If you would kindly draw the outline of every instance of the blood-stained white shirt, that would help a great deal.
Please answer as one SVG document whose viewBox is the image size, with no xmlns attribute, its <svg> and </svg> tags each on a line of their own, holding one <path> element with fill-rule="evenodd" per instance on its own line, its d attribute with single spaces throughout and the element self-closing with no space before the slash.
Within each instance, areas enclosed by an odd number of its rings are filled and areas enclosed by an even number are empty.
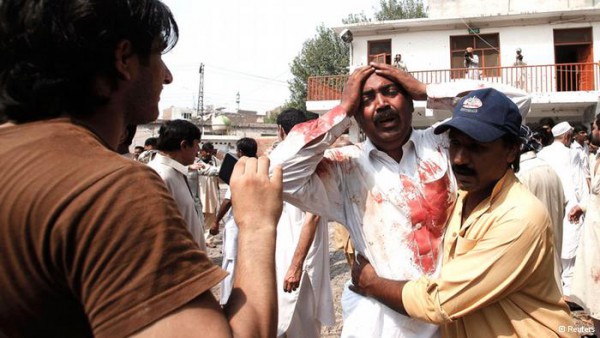
<svg viewBox="0 0 600 338">
<path fill-rule="evenodd" d="M 456 195 L 456 184 L 450 173 L 446 147 L 447 137 L 433 134 L 432 128 L 412 131 L 409 141 L 403 146 L 404 154 L 399 163 L 383 152 L 377 150 L 369 140 L 360 144 L 334 149 L 327 149 L 351 123 L 344 110 L 337 107 L 314 122 L 303 124 L 293 129 L 288 136 L 271 154 L 272 164 L 282 164 L 284 173 L 284 192 L 286 200 L 302 209 L 346 225 L 354 241 L 356 250 L 368 258 L 380 276 L 397 280 L 412 280 L 424 275 L 434 274 L 439 263 L 439 251 L 445 223 Z M 418 327 L 417 332 L 430 332 L 426 335 L 415 335 L 420 337 L 433 335 L 436 331 L 435 326 L 417 321 L 401 315 L 377 302 L 378 311 L 362 312 L 360 303 L 352 309 L 345 308 L 346 317 L 344 332 L 355 323 L 361 330 L 371 326 L 375 327 L 365 331 L 377 336 L 380 331 L 373 328 L 382 327 L 382 316 L 394 317 L 390 324 L 401 332 L 406 327 Z M 348 304 L 364 301 L 373 302 L 353 293 L 347 293 L 344 298 L 350 297 Z M 360 321 L 347 320 L 355 315 L 360 317 Z"/>
<path fill-rule="evenodd" d="M 440 263 L 441 242 L 446 221 L 456 197 L 456 182 L 451 172 L 447 152 L 447 135 L 433 135 L 433 129 L 412 130 L 409 140 L 403 145 L 403 157 L 399 163 L 377 148 L 369 140 L 355 145 L 333 149 L 327 149 L 350 125 L 351 121 L 341 106 L 337 106 L 316 120 L 297 125 L 270 155 L 271 166 L 279 165 L 283 166 L 284 199 L 302 209 L 343 224 L 348 228 L 357 251 L 369 260 L 379 276 L 396 280 L 414 280 L 424 275 L 436 276 Z M 372 299 L 363 297 L 346 289 L 343 296 L 344 326 L 342 336 L 371 337 L 431 337 L 437 335 L 437 327 L 402 315 Z M 525 92 L 507 86 L 467 80 L 441 85 L 428 85 L 428 109 L 450 109 L 458 101 L 456 94 L 492 86 L 506 93 L 520 108 L 524 115 L 528 112 L 530 101 Z"/>
</svg>

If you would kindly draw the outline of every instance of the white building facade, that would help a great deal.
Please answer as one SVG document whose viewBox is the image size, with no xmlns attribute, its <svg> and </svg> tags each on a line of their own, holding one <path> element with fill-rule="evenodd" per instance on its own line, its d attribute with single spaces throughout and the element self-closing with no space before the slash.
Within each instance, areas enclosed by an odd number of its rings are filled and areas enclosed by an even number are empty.
<svg viewBox="0 0 600 338">
<path fill-rule="evenodd" d="M 522 89 L 532 94 L 532 110 L 526 122 L 536 122 L 542 117 L 551 117 L 557 121 L 565 120 L 589 124 L 596 113 L 600 86 L 600 1 L 582 0 L 477 1 L 473 0 L 429 0 L 429 18 L 401 20 L 356 24 L 333 28 L 339 33 L 346 29 L 352 32 L 350 68 L 367 64 L 372 61 L 392 63 L 396 54 L 400 54 L 409 71 L 417 78 L 426 83 L 453 81 L 465 77 L 464 54 L 466 47 L 474 47 L 474 54 L 478 55 L 481 78 L 487 81 L 505 83 Z M 340 93 L 345 77 L 326 79 L 309 79 L 309 95 L 306 108 L 318 112 L 325 112 L 339 102 L 336 92 Z M 449 116 L 449 112 L 425 112 L 424 103 L 415 103 L 414 126 L 427 126 Z M 524 65 L 515 65 L 517 48 L 522 51 Z"/>
</svg>

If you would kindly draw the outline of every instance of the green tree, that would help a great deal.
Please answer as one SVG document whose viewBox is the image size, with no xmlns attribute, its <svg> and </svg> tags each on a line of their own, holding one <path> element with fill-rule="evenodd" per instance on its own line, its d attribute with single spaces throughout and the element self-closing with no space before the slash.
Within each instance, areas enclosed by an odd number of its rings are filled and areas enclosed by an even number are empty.
<svg viewBox="0 0 600 338">
<path fill-rule="evenodd" d="M 365 15 L 364 10 L 363 12 L 356 14 L 348 14 L 348 16 L 344 19 L 342 19 L 342 23 L 346 25 L 360 23 L 367 23 L 371 21 L 372 20 Z"/>
<path fill-rule="evenodd" d="M 309 76 L 332 75 L 347 74 L 349 61 L 348 45 L 342 41 L 332 29 L 325 27 L 323 24 L 317 27 L 316 35 L 311 39 L 304 42 L 301 52 L 294 58 L 290 66 L 290 70 L 294 77 L 288 82 L 291 95 L 290 100 L 284 105 L 287 107 L 293 107 L 299 109 L 306 110 L 307 85 Z"/>
<path fill-rule="evenodd" d="M 425 8 L 421 0 L 380 0 L 380 9 L 375 14 L 375 20 L 377 21 L 396 20 L 412 18 L 422 18 L 427 16 Z"/>
</svg>

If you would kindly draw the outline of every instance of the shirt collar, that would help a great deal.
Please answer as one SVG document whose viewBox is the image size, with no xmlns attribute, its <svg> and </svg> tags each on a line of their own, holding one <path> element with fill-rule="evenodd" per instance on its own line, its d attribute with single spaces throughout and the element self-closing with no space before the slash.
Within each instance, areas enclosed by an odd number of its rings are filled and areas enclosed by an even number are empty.
<svg viewBox="0 0 600 338">
<path fill-rule="evenodd" d="M 517 179 L 512 169 L 508 169 L 504 175 L 495 185 L 489 197 L 485 199 L 477 206 L 475 208 L 468 217 L 466 221 L 461 225 L 464 227 L 467 225 L 472 223 L 470 220 L 479 218 L 479 216 L 487 211 L 497 199 L 499 195 L 506 191 L 506 187 L 508 187 L 515 183 Z M 467 191 L 459 191 L 459 197 L 460 203 L 456 206 L 460 205 L 460 209 L 461 208 L 467 195 Z"/>
<path fill-rule="evenodd" d="M 537 157 L 536 153 L 533 151 L 529 151 L 520 155 L 520 162 L 523 162 L 527 160 L 533 159 Z"/>
<path fill-rule="evenodd" d="M 188 170 L 187 166 L 184 165 L 168 157 L 161 154 L 162 153 L 157 153 L 155 158 L 154 161 L 174 169 L 182 174 L 187 176 Z"/>
<path fill-rule="evenodd" d="M 411 133 L 409 139 L 402 145 L 403 153 L 403 154 L 410 153 L 415 147 L 415 134 L 416 134 L 413 129 L 411 129 Z M 367 154 L 371 154 L 373 152 L 377 153 L 382 151 L 378 150 L 371 140 L 367 137 L 364 148 Z"/>
</svg>

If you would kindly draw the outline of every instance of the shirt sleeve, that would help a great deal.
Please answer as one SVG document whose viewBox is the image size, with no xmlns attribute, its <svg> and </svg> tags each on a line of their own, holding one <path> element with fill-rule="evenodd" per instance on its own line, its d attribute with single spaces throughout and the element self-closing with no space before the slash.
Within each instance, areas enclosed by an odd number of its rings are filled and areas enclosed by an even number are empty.
<svg viewBox="0 0 600 338">
<path fill-rule="evenodd" d="M 227 274 L 214 265 L 194 241 L 170 194 L 165 188 L 160 179 L 151 169 L 141 165 L 137 165 L 118 170 L 98 179 L 74 199 L 58 218 L 52 241 L 53 245 L 52 258 L 66 277 L 65 282 L 75 297 L 80 301 L 96 337 L 114 337 L 127 336 L 156 321 L 186 304 L 208 290 Z"/>
<path fill-rule="evenodd" d="M 453 249 L 455 258 L 443 264 L 440 279 L 428 279 L 423 277 L 418 280 L 409 282 L 404 287 L 402 297 L 406 311 L 411 317 L 438 324 L 446 323 L 478 310 L 508 295 L 521 288 L 543 264 L 553 264 L 550 262 L 541 260 L 540 257 L 550 257 L 551 245 L 550 219 L 547 214 L 541 211 L 535 216 L 524 210 L 524 212 L 507 214 L 500 218 L 494 220 L 495 224 L 479 239 L 469 239 L 457 234 L 458 238 Z M 446 234 L 447 240 L 452 234 Z"/>
<path fill-rule="evenodd" d="M 452 110 L 462 97 L 474 90 L 486 88 L 494 88 L 508 96 L 518 107 L 524 121 L 530 110 L 531 102 L 531 97 L 525 91 L 505 84 L 488 82 L 479 80 L 463 79 L 459 79 L 450 82 L 435 84 L 427 84 L 427 109 Z"/>
<path fill-rule="evenodd" d="M 342 107 L 338 106 L 319 118 L 295 126 L 281 143 L 270 153 L 271 168 L 277 165 L 283 166 L 283 191 L 285 200 L 301 209 L 331 220 L 336 220 L 344 224 L 341 189 L 341 173 L 334 159 L 324 157 L 325 152 L 345 130 L 350 127 L 351 121 Z"/>
</svg>

